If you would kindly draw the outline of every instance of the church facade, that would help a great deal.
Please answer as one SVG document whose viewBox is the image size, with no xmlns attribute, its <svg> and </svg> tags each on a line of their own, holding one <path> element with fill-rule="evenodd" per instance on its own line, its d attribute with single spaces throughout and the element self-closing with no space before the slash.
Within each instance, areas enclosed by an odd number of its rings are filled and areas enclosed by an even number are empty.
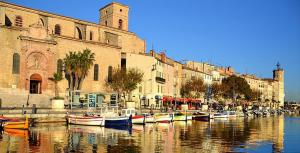
<svg viewBox="0 0 300 153">
<path fill-rule="evenodd" d="M 128 6 L 117 3 L 112 3 L 107 5 L 99 10 L 99 23 L 93 23 L 50 13 L 8 3 L 4 2 L 0 2 L 0 42 L 1 46 L 0 57 L 0 96 L 2 100 L 2 106 L 21 106 L 30 99 L 33 103 L 37 103 L 41 107 L 48 107 L 49 103 L 42 103 L 54 95 L 54 83 L 49 80 L 62 64 L 62 61 L 70 51 L 81 51 L 87 48 L 91 50 L 95 55 L 94 65 L 84 82 L 82 90 L 93 92 L 100 92 L 105 90 L 104 82 L 108 74 L 113 68 L 117 68 L 121 66 L 121 53 L 145 53 L 146 46 L 145 41 L 140 38 L 128 30 Z M 60 93 L 64 93 L 68 86 L 67 80 L 63 79 L 59 84 Z"/>
</svg>

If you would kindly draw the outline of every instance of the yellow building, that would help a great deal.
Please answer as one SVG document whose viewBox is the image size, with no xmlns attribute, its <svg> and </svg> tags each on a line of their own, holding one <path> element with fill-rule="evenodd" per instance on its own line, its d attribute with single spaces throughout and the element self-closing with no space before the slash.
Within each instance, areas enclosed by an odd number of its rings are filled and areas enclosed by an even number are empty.
<svg viewBox="0 0 300 153">
<path fill-rule="evenodd" d="M 143 105 L 146 107 L 159 108 L 162 106 L 162 97 L 180 97 L 181 77 L 181 69 L 182 65 L 180 63 L 173 60 L 167 57 L 165 53 L 157 53 L 152 50 L 148 53 L 144 54 L 126 53 L 126 68 L 137 68 L 143 71 L 144 75 L 143 81 L 139 85 L 137 89 L 133 93 L 133 101 L 139 102 Z M 136 106 L 139 106 L 138 102 L 137 104 Z"/>
<path fill-rule="evenodd" d="M 279 63 L 274 71 L 273 69 L 273 77 L 272 79 L 268 78 L 267 79 L 263 78 L 259 78 L 253 75 L 251 75 L 245 74 L 240 76 L 244 78 L 250 86 L 250 88 L 261 93 L 261 97 L 260 98 L 263 103 L 264 101 L 264 105 L 266 106 L 275 107 L 280 106 L 284 106 L 284 95 L 285 97 L 284 90 L 284 70 L 281 68 L 280 67 Z"/>
<path fill-rule="evenodd" d="M 121 66 L 121 53 L 145 53 L 146 42 L 128 30 L 128 6 L 117 3 L 111 3 L 100 9 L 99 23 L 94 23 L 29 8 L 5 2 L 0 2 L 0 42 L 1 46 L 0 63 L 0 97 L 2 100 L 2 106 L 21 106 L 27 102 L 30 104 L 36 104 L 39 106 L 49 106 L 49 98 L 53 96 L 54 87 L 54 83 L 48 79 L 56 72 L 63 59 L 69 51 L 80 51 L 87 48 L 95 53 L 95 61 L 92 69 L 84 81 L 82 90 L 92 92 L 100 92 L 105 90 L 104 81 L 107 77 L 109 72 L 113 69 Z M 67 79 L 65 79 L 59 83 L 60 92 L 63 96 L 68 86 Z"/>
</svg>

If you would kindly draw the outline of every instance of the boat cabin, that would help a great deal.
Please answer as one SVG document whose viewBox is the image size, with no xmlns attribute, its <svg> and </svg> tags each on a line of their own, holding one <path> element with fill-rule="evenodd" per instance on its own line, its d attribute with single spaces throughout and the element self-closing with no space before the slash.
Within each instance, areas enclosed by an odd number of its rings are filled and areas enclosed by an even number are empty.
<svg viewBox="0 0 300 153">
<path fill-rule="evenodd" d="M 133 108 L 129 108 L 127 109 L 122 109 L 121 115 L 123 116 L 130 117 L 128 116 L 132 115 L 132 117 L 136 115 L 136 110 Z"/>
</svg>

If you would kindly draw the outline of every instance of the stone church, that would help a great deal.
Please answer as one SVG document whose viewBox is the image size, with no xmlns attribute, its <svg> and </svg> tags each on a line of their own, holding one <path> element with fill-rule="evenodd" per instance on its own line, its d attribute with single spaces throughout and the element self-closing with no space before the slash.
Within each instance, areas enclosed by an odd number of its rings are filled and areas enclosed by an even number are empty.
<svg viewBox="0 0 300 153">
<path fill-rule="evenodd" d="M 129 7 L 115 2 L 108 4 L 99 10 L 99 23 L 94 23 L 51 13 L 24 7 L 5 2 L 0 2 L 0 63 L 0 97 L 2 107 L 9 106 L 21 107 L 23 105 L 28 105 L 36 104 L 40 107 L 45 107 L 49 106 L 49 99 L 54 95 L 54 83 L 48 79 L 56 72 L 61 70 L 62 61 L 68 52 L 73 51 L 81 51 L 87 48 L 91 50 L 95 55 L 95 60 L 93 68 L 89 71 L 89 75 L 84 81 L 82 89 L 91 92 L 100 92 L 105 90 L 104 81 L 113 68 L 121 67 L 121 57 L 127 53 L 145 53 L 146 47 L 145 41 L 128 30 L 128 17 Z M 68 86 L 67 80 L 63 79 L 59 84 L 61 94 L 65 93 Z"/>
</svg>

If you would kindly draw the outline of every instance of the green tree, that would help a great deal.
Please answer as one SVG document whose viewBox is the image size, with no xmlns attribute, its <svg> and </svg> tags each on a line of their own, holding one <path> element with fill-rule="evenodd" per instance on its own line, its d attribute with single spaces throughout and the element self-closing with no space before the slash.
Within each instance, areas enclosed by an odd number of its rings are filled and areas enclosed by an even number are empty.
<svg viewBox="0 0 300 153">
<path fill-rule="evenodd" d="M 249 85 L 245 79 L 234 75 L 232 76 L 231 76 L 222 80 L 222 85 L 224 88 L 224 92 L 223 96 L 226 98 L 232 98 L 232 99 L 234 102 L 237 96 L 244 97 L 247 99 L 251 99 L 252 90 L 251 89 Z"/>
<path fill-rule="evenodd" d="M 180 92 L 182 97 L 183 97 L 200 98 L 201 96 L 205 91 L 205 87 L 202 79 L 197 78 L 189 80 L 182 84 Z"/>
<path fill-rule="evenodd" d="M 88 49 L 84 49 L 81 53 L 81 51 L 75 52 L 69 52 L 64 59 L 66 73 L 69 84 L 69 89 L 73 91 L 74 90 L 80 90 L 82 86 L 83 82 L 85 78 L 88 74 L 89 69 L 92 67 L 95 60 L 94 58 L 95 54 L 91 52 L 92 51 Z"/>
<path fill-rule="evenodd" d="M 117 68 L 119 69 L 114 69 L 110 80 L 107 78 L 105 82 L 108 87 L 119 94 L 119 95 L 123 95 L 128 97 L 128 101 L 131 101 L 131 97 L 132 91 L 134 91 L 137 87 L 138 84 L 142 82 L 144 73 L 140 70 L 136 68 L 122 69 Z"/>
<path fill-rule="evenodd" d="M 55 86 L 55 95 L 54 99 L 58 99 L 59 97 L 59 92 L 58 94 L 59 91 L 58 86 L 58 82 L 62 80 L 62 74 L 60 73 L 54 73 L 52 78 L 49 78 L 49 80 L 53 81 Z"/>
<path fill-rule="evenodd" d="M 211 85 L 211 89 L 212 93 L 214 99 L 219 100 L 220 100 L 220 97 L 221 99 L 223 92 L 224 94 L 224 88 L 222 84 L 214 83 Z"/>
<path fill-rule="evenodd" d="M 247 95 L 246 100 L 254 101 L 258 101 L 261 102 L 260 97 L 261 97 L 261 93 L 258 91 L 254 90 L 253 89 L 249 95 Z"/>
</svg>

